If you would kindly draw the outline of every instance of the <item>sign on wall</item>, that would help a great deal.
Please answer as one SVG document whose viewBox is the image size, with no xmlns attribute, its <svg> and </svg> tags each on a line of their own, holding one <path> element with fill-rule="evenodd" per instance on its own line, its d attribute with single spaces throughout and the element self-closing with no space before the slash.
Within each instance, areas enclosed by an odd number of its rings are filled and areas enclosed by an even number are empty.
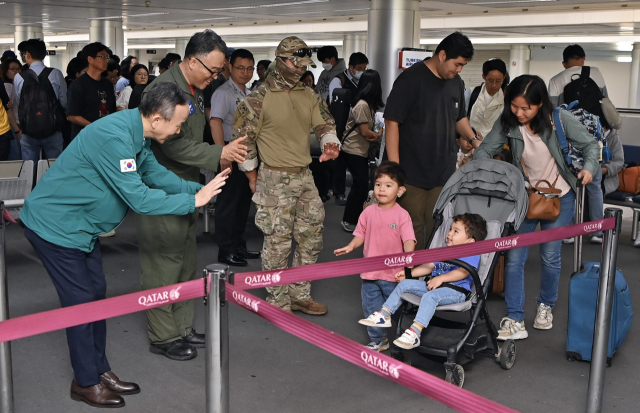
<svg viewBox="0 0 640 413">
<path fill-rule="evenodd" d="M 399 65 L 398 67 L 404 70 L 416 63 L 423 61 L 423 60 L 432 56 L 433 52 L 429 50 L 424 49 L 404 48 L 399 52 L 399 60 L 398 58 Z"/>
</svg>

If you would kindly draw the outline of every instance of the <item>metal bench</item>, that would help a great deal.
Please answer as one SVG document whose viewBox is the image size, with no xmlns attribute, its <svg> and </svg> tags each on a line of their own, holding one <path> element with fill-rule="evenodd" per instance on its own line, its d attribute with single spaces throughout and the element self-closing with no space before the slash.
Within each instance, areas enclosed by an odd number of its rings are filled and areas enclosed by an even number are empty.
<svg viewBox="0 0 640 413">
<path fill-rule="evenodd" d="M 34 163 L 30 160 L 24 161 L 6 161 L 0 162 L 0 200 L 4 201 L 5 208 L 18 208 L 24 206 L 24 201 L 31 191 L 33 184 Z"/>
</svg>

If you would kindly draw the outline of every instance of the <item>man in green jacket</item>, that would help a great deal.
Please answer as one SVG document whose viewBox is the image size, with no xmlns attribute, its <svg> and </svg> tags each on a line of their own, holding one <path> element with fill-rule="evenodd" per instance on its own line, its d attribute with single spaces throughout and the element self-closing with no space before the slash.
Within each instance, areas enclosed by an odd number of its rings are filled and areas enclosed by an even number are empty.
<svg viewBox="0 0 640 413">
<path fill-rule="evenodd" d="M 219 174 L 207 187 L 181 179 L 159 164 L 150 148 L 151 141 L 161 144 L 180 130 L 188 115 L 188 103 L 177 86 L 168 84 L 156 88 L 144 98 L 138 109 L 122 111 L 99 120 L 86 127 L 61 155 L 28 197 L 21 212 L 21 218 L 25 226 L 25 236 L 33 246 L 55 285 L 62 308 L 103 299 L 106 294 L 106 281 L 102 265 L 99 235 L 113 230 L 123 221 L 129 207 L 140 214 L 164 214 L 185 215 L 208 203 L 213 196 L 219 193 L 228 172 Z M 141 391 L 136 383 L 121 382 L 112 371 L 106 358 L 106 320 L 67 328 L 67 336 L 74 376 L 71 386 L 71 398 L 98 407 L 122 407 L 125 403 L 120 395 L 135 394 Z"/>
<path fill-rule="evenodd" d="M 183 62 L 172 67 L 157 78 L 145 90 L 145 94 L 164 83 L 172 83 L 180 88 L 189 105 L 189 115 L 181 131 L 162 145 L 152 144 L 151 148 L 159 163 L 185 180 L 198 182 L 200 168 L 216 171 L 221 158 L 229 162 L 243 162 L 247 147 L 239 141 L 225 146 L 211 145 L 203 142 L 203 132 L 206 121 L 203 94 L 202 90 L 222 73 L 225 60 L 226 45 L 219 36 L 209 29 L 193 35 L 186 47 Z M 139 216 L 137 220 L 138 238 L 142 270 L 140 287 L 144 290 L 196 279 L 197 262 L 196 229 L 198 211 L 193 211 L 189 214 L 181 216 Z M 150 351 L 175 360 L 188 360 L 197 356 L 196 347 L 204 347 L 204 334 L 198 334 L 192 328 L 194 310 L 193 301 L 189 300 L 153 309 L 147 311 L 149 336 L 151 341 Z"/>
</svg>

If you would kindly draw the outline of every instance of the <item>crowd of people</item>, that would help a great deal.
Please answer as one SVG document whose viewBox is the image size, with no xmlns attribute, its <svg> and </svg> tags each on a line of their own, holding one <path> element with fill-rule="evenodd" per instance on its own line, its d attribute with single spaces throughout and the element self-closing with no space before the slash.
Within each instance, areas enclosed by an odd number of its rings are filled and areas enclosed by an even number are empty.
<svg viewBox="0 0 640 413">
<path fill-rule="evenodd" d="M 365 257 L 425 249 L 434 224 L 433 211 L 439 195 L 456 168 L 474 159 L 497 158 L 515 165 L 528 183 L 552 182 L 560 199 L 560 213 L 553 219 L 525 219 L 517 234 L 569 225 L 574 217 L 574 201 L 579 179 L 587 188 L 590 220 L 602 219 L 603 195 L 614 189 L 624 156 L 615 130 L 603 121 L 613 158 L 600 162 L 600 147 L 582 124 L 566 110 L 560 113 L 567 139 L 584 154 L 584 168 L 576 175 L 564 160 L 553 120 L 554 107 L 563 103 L 563 89 L 584 64 L 585 52 L 576 44 L 565 49 L 564 70 L 547 86 L 539 76 L 523 75 L 510 80 L 506 64 L 498 58 L 483 63 L 483 84 L 475 88 L 468 102 L 460 73 L 475 54 L 471 41 L 460 32 L 450 34 L 437 46 L 432 57 L 407 68 L 396 80 L 385 103 L 380 76 L 363 53 L 353 53 L 346 62 L 331 45 L 318 50 L 317 59 L 324 69 L 317 81 L 307 67 L 315 67 L 312 50 L 300 37 L 283 38 L 271 60 L 256 61 L 249 49 L 230 49 L 213 30 L 195 33 L 180 56 L 170 52 L 161 62 L 157 78 L 132 55 L 120 61 L 104 43 L 90 43 L 68 64 L 66 78 L 60 70 L 44 67 L 45 42 L 30 38 L 17 47 L 26 66 L 6 52 L 0 69 L 6 88 L 0 88 L 0 159 L 39 159 L 40 155 L 58 159 L 26 200 L 20 215 L 26 234 L 53 281 L 63 307 L 103 299 L 107 288 L 100 253 L 100 237 L 113 235 L 129 209 L 135 212 L 141 268 L 141 288 L 145 290 L 196 279 L 196 232 L 199 209 L 208 207 L 216 195 L 214 219 L 219 262 L 244 267 L 249 259 L 261 259 L 264 272 L 287 269 L 294 239 L 293 266 L 315 264 L 322 249 L 326 200 L 332 195 L 345 208 L 341 220 L 344 230 L 354 234 L 350 244 L 333 252 L 340 256 L 364 245 Z M 470 273 L 461 267 L 436 262 L 402 270 L 387 270 L 361 274 L 363 319 L 359 323 L 367 326 L 371 350 L 384 351 L 390 347 L 386 331 L 405 291 L 423 297 L 414 324 L 393 342 L 406 350 L 416 347 L 437 306 L 464 301 L 472 288 Z M 102 321 L 67 329 L 74 376 L 70 396 L 96 407 L 124 406 L 123 396 L 141 391 L 135 383 L 123 382 L 112 372 L 106 357 L 106 323 Z M 190 300 L 146 310 L 150 352 L 175 360 L 194 359 L 207 338 L 193 329 L 194 303 Z M 505 314 L 500 323 L 499 340 L 526 338 L 524 277 L 528 247 L 508 251 L 505 268 Z M 541 281 L 533 327 L 544 331 L 553 327 L 553 308 L 558 297 L 561 240 L 540 244 Z M 310 281 L 267 288 L 267 301 L 285 311 L 324 315 L 329 309 L 312 298 Z M 484 218 L 472 212 L 455 216 L 445 240 L 449 247 L 483 240 L 488 232 Z M 249 251 L 244 235 L 252 203 L 256 206 L 255 224 L 264 235 L 262 251 Z M 328 103 L 343 89 L 350 90 L 349 116 L 337 126 Z M 371 173 L 372 159 L 378 159 L 383 136 L 386 144 L 382 163 Z M 320 152 L 314 162 L 311 154 L 310 131 L 319 142 Z M 595 67 L 590 72 L 606 97 L 604 80 Z M 328 167 L 319 174 L 312 174 L 310 167 L 316 161 Z M 346 191 L 346 170 L 354 177 L 350 192 Z M 479 256 L 461 258 L 477 269 Z M 430 275 L 428 282 L 411 280 L 415 277 Z M 37 119 L 30 115 L 35 109 L 46 116 Z M 599 233 L 591 241 L 602 242 Z"/>
</svg>

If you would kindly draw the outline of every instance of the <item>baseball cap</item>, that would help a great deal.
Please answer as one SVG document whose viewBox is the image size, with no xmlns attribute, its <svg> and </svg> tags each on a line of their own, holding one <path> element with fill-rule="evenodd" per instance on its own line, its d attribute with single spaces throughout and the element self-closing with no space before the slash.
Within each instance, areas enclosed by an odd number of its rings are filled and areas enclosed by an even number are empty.
<svg viewBox="0 0 640 413">
<path fill-rule="evenodd" d="M 311 58 L 312 54 L 312 51 L 303 40 L 295 36 L 290 36 L 281 41 L 276 50 L 276 56 L 286 58 L 292 61 L 297 66 L 311 66 L 316 69 L 316 65 Z"/>
<path fill-rule="evenodd" d="M 225 58 L 230 58 L 233 53 L 234 53 L 236 49 L 234 48 L 229 47 L 228 46 L 227 51 L 225 55 Z"/>
<path fill-rule="evenodd" d="M 12 51 L 10 50 L 6 50 L 2 55 L 0 59 L 0 60 L 4 60 L 8 58 L 17 58 L 16 54 Z"/>
</svg>

